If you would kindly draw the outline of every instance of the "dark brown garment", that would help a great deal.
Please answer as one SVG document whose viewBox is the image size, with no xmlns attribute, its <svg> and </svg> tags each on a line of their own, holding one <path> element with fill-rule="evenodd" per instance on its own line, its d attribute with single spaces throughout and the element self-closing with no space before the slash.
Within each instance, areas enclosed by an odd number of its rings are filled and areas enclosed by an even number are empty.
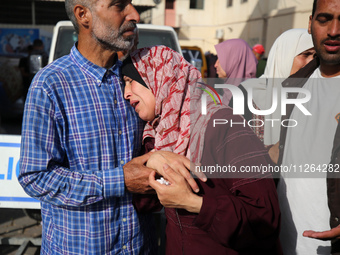
<svg viewBox="0 0 340 255">
<path fill-rule="evenodd" d="M 275 186 L 272 177 L 253 173 L 246 178 L 227 178 L 228 173 L 215 178 L 207 175 L 209 180 L 205 183 L 198 181 L 200 188 L 200 194 L 203 198 L 203 205 L 199 214 L 190 213 L 180 209 L 165 209 L 167 219 L 166 236 L 166 254 L 191 254 L 200 255 L 213 253 L 217 255 L 222 254 L 254 254 L 269 255 L 282 254 L 278 238 L 280 226 L 280 210 Z M 203 166 L 224 166 L 233 165 L 239 170 L 241 166 L 268 165 L 270 160 L 266 150 L 263 145 L 250 128 L 240 124 L 231 126 L 229 124 L 213 126 L 213 119 L 225 119 L 239 123 L 243 123 L 243 117 L 232 115 L 232 109 L 224 109 L 215 113 L 209 123 L 206 131 L 204 148 L 201 162 Z"/>
</svg>

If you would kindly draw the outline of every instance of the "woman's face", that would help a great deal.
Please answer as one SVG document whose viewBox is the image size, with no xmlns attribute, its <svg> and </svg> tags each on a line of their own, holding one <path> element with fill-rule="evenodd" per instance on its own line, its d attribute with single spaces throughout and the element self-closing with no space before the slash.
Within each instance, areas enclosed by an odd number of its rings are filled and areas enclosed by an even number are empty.
<svg viewBox="0 0 340 255">
<path fill-rule="evenodd" d="M 155 107 L 156 101 L 155 97 L 151 91 L 151 90 L 145 87 L 141 84 L 137 82 L 126 76 L 124 76 L 125 86 L 124 94 L 124 98 L 130 101 L 130 104 L 135 110 L 138 114 L 140 118 L 146 121 L 152 121 L 155 117 Z"/>
<path fill-rule="evenodd" d="M 312 60 L 315 53 L 315 52 L 314 48 L 309 48 L 311 49 L 306 50 L 295 57 L 293 63 L 290 75 L 294 74 L 295 73 L 300 69 L 310 62 Z"/>
<path fill-rule="evenodd" d="M 216 60 L 218 61 L 216 61 L 214 66 L 216 70 L 216 72 L 219 78 L 227 78 L 227 75 L 225 71 L 223 70 L 219 61 L 219 59 Z"/>
</svg>

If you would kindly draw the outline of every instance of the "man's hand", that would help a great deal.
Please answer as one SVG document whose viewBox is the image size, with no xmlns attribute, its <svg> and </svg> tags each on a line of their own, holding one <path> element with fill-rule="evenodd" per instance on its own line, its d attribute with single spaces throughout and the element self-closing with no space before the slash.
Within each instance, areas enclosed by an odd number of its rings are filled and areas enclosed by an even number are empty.
<svg viewBox="0 0 340 255">
<path fill-rule="evenodd" d="M 156 170 L 158 174 L 165 177 L 163 168 L 166 163 L 169 166 L 175 171 L 181 175 L 186 179 L 188 183 L 195 192 L 199 192 L 199 188 L 196 182 L 188 170 L 191 170 L 193 174 L 194 174 L 204 182 L 207 180 L 206 176 L 200 172 L 195 172 L 195 166 L 190 161 L 187 157 L 171 152 L 167 151 L 158 151 L 153 153 L 150 157 L 147 162 L 147 166 Z"/>
<path fill-rule="evenodd" d="M 340 225 L 327 231 L 316 231 L 310 230 L 304 231 L 303 236 L 306 237 L 322 240 L 325 240 L 340 239 Z"/>
<path fill-rule="evenodd" d="M 183 176 L 177 173 L 166 164 L 164 167 L 164 176 L 170 183 L 170 185 L 159 184 L 155 179 L 156 172 L 152 172 L 149 177 L 149 182 L 152 187 L 156 190 L 158 198 L 164 207 L 173 208 L 179 208 L 184 209 L 190 212 L 199 213 L 203 202 L 203 198 L 193 193 L 188 183 Z"/>
<path fill-rule="evenodd" d="M 132 193 L 147 194 L 154 193 L 154 191 L 149 184 L 149 176 L 152 171 L 153 173 L 153 170 L 149 168 L 144 165 L 147 161 L 152 153 L 148 153 L 144 155 L 139 157 L 134 158 L 123 166 L 125 185 L 128 191 Z"/>
</svg>

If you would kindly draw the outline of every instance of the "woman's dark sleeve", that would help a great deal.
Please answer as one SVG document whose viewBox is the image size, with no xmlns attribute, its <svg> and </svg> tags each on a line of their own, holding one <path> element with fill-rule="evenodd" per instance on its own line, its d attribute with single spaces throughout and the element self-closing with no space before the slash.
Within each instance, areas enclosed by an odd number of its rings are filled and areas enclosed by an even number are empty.
<svg viewBox="0 0 340 255">
<path fill-rule="evenodd" d="M 138 213 L 150 213 L 160 211 L 163 207 L 159 201 L 157 195 L 155 194 L 133 194 L 133 199 L 132 201 L 135 208 Z"/>
<path fill-rule="evenodd" d="M 215 184 L 214 188 L 219 189 L 216 196 L 203 195 L 203 204 L 200 212 L 194 224 L 204 230 L 215 240 L 225 246 L 238 250 L 255 248 L 274 247 L 278 242 L 278 238 L 280 226 L 280 213 L 278 199 L 275 186 L 271 174 L 251 173 L 242 176 L 242 178 L 236 174 L 225 173 L 216 177 L 220 178 L 214 179 L 210 175 L 211 181 Z M 214 114 L 209 123 L 206 132 L 202 161 L 201 162 L 203 166 L 234 166 L 238 169 L 247 166 L 268 166 L 270 161 L 269 157 L 266 150 L 263 145 L 249 127 L 244 127 L 242 124 L 230 125 L 231 122 L 238 123 L 243 123 L 243 118 L 232 114 L 232 109 L 223 109 Z M 229 124 L 212 126 L 212 119 L 227 119 Z"/>
</svg>

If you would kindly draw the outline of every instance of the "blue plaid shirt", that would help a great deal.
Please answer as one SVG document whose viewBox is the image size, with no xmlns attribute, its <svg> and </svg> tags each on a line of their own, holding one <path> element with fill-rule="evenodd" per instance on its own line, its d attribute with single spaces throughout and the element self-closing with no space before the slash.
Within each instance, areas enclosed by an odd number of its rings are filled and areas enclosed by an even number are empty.
<svg viewBox="0 0 340 255">
<path fill-rule="evenodd" d="M 93 64 L 83 57 L 74 45 L 70 54 L 55 61 L 46 67 L 36 75 L 31 85 L 26 102 L 23 122 L 21 152 L 20 160 L 21 166 L 19 181 L 29 195 L 41 201 L 43 221 L 43 233 L 42 254 L 148 254 L 150 246 L 144 243 L 149 237 L 144 233 L 144 226 L 148 224 L 144 216 L 138 216 L 132 204 L 132 195 L 126 190 L 124 182 L 123 165 L 139 154 L 143 123 L 130 105 L 123 97 L 122 81 L 120 72 L 121 62 L 119 61 L 109 70 Z"/>
</svg>

